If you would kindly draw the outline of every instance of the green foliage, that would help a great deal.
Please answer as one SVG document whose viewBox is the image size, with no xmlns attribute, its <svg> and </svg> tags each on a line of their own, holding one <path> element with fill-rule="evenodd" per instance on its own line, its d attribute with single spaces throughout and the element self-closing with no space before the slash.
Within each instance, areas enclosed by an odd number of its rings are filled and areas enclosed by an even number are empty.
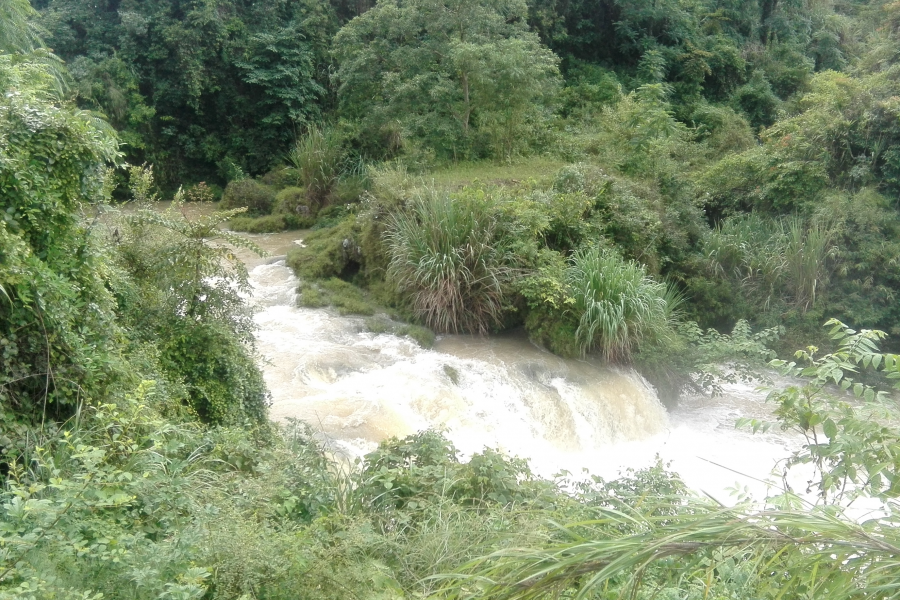
<svg viewBox="0 0 900 600">
<path fill-rule="evenodd" d="M 579 61 L 574 64 L 570 64 L 566 70 L 566 84 L 560 91 L 558 100 L 560 114 L 564 117 L 586 117 L 603 106 L 615 103 L 622 95 L 621 85 L 613 73 L 594 64 Z"/>
<path fill-rule="evenodd" d="M 897 453 L 900 443 L 894 425 L 898 416 L 888 394 L 851 377 L 862 370 L 881 372 L 890 380 L 900 379 L 900 356 L 878 352 L 877 343 L 887 336 L 879 330 L 853 330 L 834 318 L 826 323 L 831 338 L 838 346 L 834 352 L 817 357 L 818 348 L 810 347 L 794 354 L 800 363 L 774 359 L 770 364 L 786 375 L 807 379 L 806 383 L 771 392 L 768 400 L 776 404 L 774 414 L 781 429 L 792 429 L 803 436 L 806 443 L 785 462 L 785 471 L 802 464 L 810 464 L 814 470 L 806 493 L 815 493 L 819 502 L 848 505 L 862 495 L 883 500 L 900 496 Z M 749 425 L 754 431 L 768 429 L 771 425 L 760 421 L 743 419 L 737 425 Z M 834 395 L 834 385 L 843 392 L 852 391 L 852 395 Z"/>
<path fill-rule="evenodd" d="M 47 65 L 24 56 L 12 61 L 5 54 L 0 59 L 0 78 L 7 80 L 25 75 L 20 90 L 11 89 L 0 101 L 0 299 L 0 402 L 28 416 L 67 416 L 83 402 L 104 394 L 122 373 L 112 299 L 106 287 L 112 275 L 102 259 L 90 227 L 78 216 L 109 193 L 104 176 L 106 164 L 117 159 L 117 143 L 108 126 L 88 114 L 54 102 Z M 4 10 L 22 9 L 17 3 L 3 3 Z M 42 73 L 47 77 L 32 78 L 27 74 Z"/>
<path fill-rule="evenodd" d="M 501 321 L 505 289 L 512 276 L 510 262 L 491 198 L 476 190 L 467 194 L 447 194 L 435 190 L 415 197 L 406 208 L 392 213 L 389 218 L 385 239 L 390 257 L 387 276 L 411 301 L 415 315 L 436 332 L 468 332 L 484 334 Z"/>
<path fill-rule="evenodd" d="M 651 342 L 666 335 L 675 312 L 681 301 L 673 289 L 648 277 L 643 267 L 636 263 L 623 261 L 616 253 L 598 248 L 575 251 L 566 273 L 566 280 L 573 300 L 572 309 L 578 324 L 575 334 L 582 355 L 596 348 L 607 361 L 628 360 L 635 349 L 645 342 Z"/>
<path fill-rule="evenodd" d="M 507 457 L 496 451 L 488 449 L 471 457 L 468 463 L 460 463 L 455 447 L 439 432 L 425 431 L 402 439 L 392 438 L 381 443 L 378 449 L 366 456 L 364 467 L 360 473 L 359 501 L 377 507 L 401 512 L 401 518 L 409 518 L 408 512 L 437 499 L 447 499 L 460 504 L 481 507 L 529 502 L 541 503 L 541 482 L 536 482 L 525 461 Z"/>
<path fill-rule="evenodd" d="M 762 71 L 757 70 L 753 73 L 748 82 L 736 90 L 731 99 L 736 108 L 743 111 L 751 125 L 757 128 L 770 126 L 775 122 L 780 105 L 780 101 L 773 91 L 769 82 Z"/>
<path fill-rule="evenodd" d="M 500 548 L 469 562 L 461 570 L 443 577 L 446 597 L 541 598 L 549 594 L 581 597 L 752 598 L 799 597 L 808 594 L 831 598 L 891 597 L 899 565 L 896 561 L 898 540 L 896 515 L 887 501 L 897 496 L 896 431 L 896 410 L 884 394 L 846 376 L 864 369 L 884 372 L 890 380 L 900 378 L 898 356 L 879 353 L 876 344 L 885 334 L 871 330 L 855 331 L 832 319 L 827 325 L 839 349 L 818 358 L 815 347 L 796 353 L 802 364 L 773 361 L 784 373 L 807 381 L 770 393 L 780 426 L 798 430 L 807 442 L 786 461 L 785 470 L 800 464 L 812 465 L 814 472 L 809 488 L 825 506 L 809 504 L 786 489 L 763 508 L 746 502 L 727 508 L 656 484 L 653 495 L 639 497 L 597 496 L 589 484 L 579 490 L 582 502 L 593 502 L 593 517 L 560 526 L 558 538 L 545 537 L 530 545 Z M 883 501 L 877 517 L 860 522 L 844 513 L 838 505 L 848 506 L 862 495 Z M 626 482 L 611 482 L 612 490 L 630 489 Z M 754 430 L 769 426 L 752 420 Z"/>
<path fill-rule="evenodd" d="M 159 344 L 159 366 L 172 380 L 185 382 L 191 409 L 206 422 L 236 424 L 246 421 L 264 423 L 266 418 L 267 392 L 253 352 L 252 316 L 241 294 L 249 291 L 246 268 L 228 248 L 228 244 L 262 252 L 246 239 L 221 229 L 221 225 L 244 210 L 239 208 L 190 221 L 180 211 L 180 196 L 163 214 L 157 211 L 145 191 L 152 182 L 152 173 L 147 169 L 132 167 L 131 174 L 139 210 L 122 216 L 112 235 L 117 245 L 115 259 L 122 270 L 130 276 L 116 289 L 121 317 L 136 341 Z"/>
<path fill-rule="evenodd" d="M 48 32 L 47 41 L 78 73 L 78 102 L 84 107 L 102 110 L 122 133 L 128 159 L 138 164 L 145 162 L 155 164 L 161 184 L 174 188 L 180 181 L 227 180 L 230 163 L 255 176 L 268 170 L 291 146 L 295 129 L 319 118 L 327 100 L 328 45 L 338 25 L 330 5 L 314 0 L 291 2 L 280 0 L 257 6 L 229 0 L 215 2 L 158 0 L 115 6 L 72 0 L 52 0 L 41 3 L 41 21 Z"/>
<path fill-rule="evenodd" d="M 273 189 L 252 179 L 240 179 L 229 183 L 224 192 L 221 202 L 221 208 L 228 210 L 233 209 L 246 208 L 251 215 L 263 215 L 271 213 L 275 198 L 275 193 Z"/>
<path fill-rule="evenodd" d="M 855 598 L 861 591 L 888 598 L 897 566 L 894 556 L 897 540 L 893 522 L 862 527 L 827 511 L 752 513 L 747 506 L 728 508 L 693 499 L 680 511 L 678 496 L 670 500 L 675 515 L 654 516 L 645 508 L 598 508 L 596 518 L 562 528 L 560 541 L 549 540 L 543 546 L 502 549 L 466 564 L 464 573 L 449 577 L 444 591 L 449 598 L 540 598 L 563 593 L 578 597 L 612 594 L 618 596 L 680 598 L 761 598 L 796 597 L 813 590 L 830 598 Z"/>
<path fill-rule="evenodd" d="M 29 52 L 43 46 L 40 36 L 42 32 L 35 22 L 36 12 L 27 0 L 4 0 L 0 6 L 0 47 L 0 51 L 4 54 L 12 54 L 18 52 Z"/>
<path fill-rule="evenodd" d="M 479 156 L 510 157 L 535 137 L 532 129 L 541 109 L 555 90 L 558 61 L 525 26 L 525 2 L 499 2 L 495 0 L 464 0 L 447 5 L 429 0 L 407 2 L 384 1 L 343 27 L 334 40 L 334 50 L 339 66 L 337 73 L 342 114 L 361 120 L 366 135 L 386 140 L 378 150 L 387 155 L 403 147 L 407 138 L 424 145 L 444 157 L 460 158 Z"/>
<path fill-rule="evenodd" d="M 655 388 L 658 396 L 667 406 L 675 407 L 683 393 L 719 395 L 724 393 L 723 384 L 741 382 L 751 385 L 760 379 L 759 373 L 775 355 L 773 348 L 784 332 L 782 327 L 774 327 L 754 332 L 747 320 L 739 320 L 728 335 L 711 328 L 704 330 L 695 322 L 682 322 L 674 324 L 674 331 L 654 344 L 641 347 L 634 357 L 635 367 Z"/>
<path fill-rule="evenodd" d="M 276 195 L 274 207 L 272 212 L 277 215 L 291 215 L 305 219 L 312 219 L 313 215 L 306 197 L 306 190 L 301 187 L 295 187 L 291 186 L 280 190 Z"/>
<path fill-rule="evenodd" d="M 821 295 L 826 291 L 839 251 L 834 242 L 836 231 L 820 222 L 804 223 L 799 217 L 773 222 L 753 216 L 728 219 L 706 238 L 703 250 L 711 277 L 728 280 L 762 311 L 779 304 L 793 305 L 805 312 L 814 306 Z"/>
<path fill-rule="evenodd" d="M 345 155 L 341 140 L 336 130 L 332 128 L 321 128 L 313 126 L 297 141 L 287 158 L 297 174 L 299 184 L 305 186 L 310 209 L 314 213 L 326 203 L 327 197 L 337 183 L 344 170 Z"/>
</svg>

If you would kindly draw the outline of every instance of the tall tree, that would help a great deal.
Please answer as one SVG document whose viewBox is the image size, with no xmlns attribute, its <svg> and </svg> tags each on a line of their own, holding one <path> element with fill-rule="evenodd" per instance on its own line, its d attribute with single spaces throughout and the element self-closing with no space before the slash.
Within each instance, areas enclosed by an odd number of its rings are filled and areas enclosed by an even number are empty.
<svg viewBox="0 0 900 600">
<path fill-rule="evenodd" d="M 346 25 L 335 38 L 334 51 L 338 61 L 338 93 L 344 114 L 361 119 L 369 131 L 384 131 L 400 126 L 400 135 L 414 137 L 445 156 L 462 157 L 481 154 L 510 155 L 524 138 L 530 121 L 556 88 L 558 58 L 528 30 L 526 4 L 521 0 L 386 0 Z"/>
</svg>

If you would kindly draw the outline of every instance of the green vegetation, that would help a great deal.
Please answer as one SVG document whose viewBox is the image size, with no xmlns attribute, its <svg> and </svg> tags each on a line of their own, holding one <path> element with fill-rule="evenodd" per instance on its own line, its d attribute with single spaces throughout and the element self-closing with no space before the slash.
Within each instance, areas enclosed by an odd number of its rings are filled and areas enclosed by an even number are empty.
<svg viewBox="0 0 900 600">
<path fill-rule="evenodd" d="M 575 334 L 583 354 L 597 346 L 601 355 L 610 360 L 628 356 L 633 348 L 646 339 L 664 335 L 679 301 L 671 290 L 647 277 L 643 268 L 635 262 L 624 262 L 614 254 L 595 249 L 581 250 L 573 254 L 567 277 L 575 301 L 573 311 L 580 316 Z"/>
<path fill-rule="evenodd" d="M 425 144 L 424 152 L 455 159 L 486 157 L 510 157 L 529 141 L 543 104 L 551 99 L 555 90 L 558 58 L 539 43 L 538 36 L 528 30 L 525 20 L 528 12 L 524 3 L 489 0 L 463 0 L 448 4 L 426 0 L 404 2 L 380 2 L 341 29 L 334 41 L 334 51 L 338 63 L 337 80 L 342 113 L 357 118 L 364 142 L 384 140 L 382 150 L 394 155 L 407 145 Z"/>
<path fill-rule="evenodd" d="M 24 64 L 43 64 L 44 89 L 60 90 L 68 75 L 34 43 L 40 27 L 75 76 L 65 96 L 82 108 L 103 113 L 123 141 L 122 150 L 129 162 L 151 164 L 165 189 L 202 180 L 225 188 L 223 207 L 248 206 L 250 214 L 230 224 L 236 231 L 263 232 L 294 228 L 342 227 L 364 275 L 342 275 L 439 330 L 483 332 L 525 324 L 543 344 L 565 354 L 585 349 L 565 313 L 565 264 L 577 250 L 600 245 L 644 265 L 649 276 L 679 289 L 684 318 L 725 331 L 743 318 L 758 328 L 786 327 L 783 349 L 821 340 L 820 325 L 829 315 L 862 326 L 894 331 L 899 314 L 891 292 L 900 284 L 895 243 L 899 213 L 891 200 L 898 192 L 896 46 L 897 6 L 881 0 L 823 3 L 608 0 L 546 3 L 490 0 L 345 2 L 322 0 L 245 5 L 231 0 L 133 3 L 123 7 L 72 0 L 34 0 L 40 16 L 21 33 L 3 34 L 28 48 L 33 60 L 6 71 L 24 78 Z M 499 261 L 528 282 L 521 285 L 483 285 L 485 318 L 432 322 L 440 302 L 425 310 L 423 288 L 398 272 L 400 246 L 387 247 L 385 222 L 417 219 L 411 198 L 424 193 L 469 195 L 489 188 L 504 243 L 517 256 Z M 312 269 L 304 276 L 341 277 L 342 268 Z M 358 216 L 350 237 L 341 218 L 331 209 Z M 526 214 L 541 204 L 549 225 Z M 126 197 L 120 177 L 116 198 Z"/>
<path fill-rule="evenodd" d="M 900 378 L 900 356 L 880 353 L 876 345 L 885 335 L 875 330 L 856 331 L 833 319 L 828 325 L 837 350 L 819 357 L 813 349 L 796 352 L 799 364 L 776 359 L 770 364 L 807 382 L 771 392 L 769 400 L 775 403 L 777 424 L 746 420 L 743 424 L 758 430 L 776 426 L 800 431 L 807 441 L 785 462 L 785 472 L 800 464 L 814 467 L 808 483 L 817 496 L 814 503 L 785 490 L 769 498 L 763 512 L 749 502 L 729 508 L 678 493 L 651 497 L 648 502 L 599 503 L 592 518 L 567 525 L 528 548 L 518 545 L 500 548 L 463 566 L 460 574 L 444 577 L 448 597 L 542 598 L 551 593 L 599 599 L 612 596 L 692 598 L 803 597 L 808 593 L 822 598 L 894 597 L 897 569 L 898 531 L 893 500 L 898 496 L 896 407 L 886 394 L 849 377 L 860 371 L 878 372 L 892 381 Z M 886 519 L 879 515 L 856 522 L 846 517 L 846 509 L 860 496 L 879 500 Z M 837 387 L 852 391 L 856 401 L 833 394 Z"/>
<path fill-rule="evenodd" d="M 464 331 L 485 333 L 500 320 L 503 288 L 512 276 L 504 242 L 497 229 L 488 200 L 476 197 L 455 198 L 445 194 L 427 194 L 416 197 L 407 210 L 393 213 L 387 227 L 385 238 L 391 259 L 386 276 L 401 292 L 411 294 L 414 311 L 425 324 L 439 332 L 453 332 Z"/>
<path fill-rule="evenodd" d="M 0 504 L 0 600 L 371 598 L 895 598 L 900 570 L 896 498 L 900 496 L 898 411 L 884 387 L 900 378 L 900 358 L 877 347 L 900 332 L 900 207 L 900 3 L 883 1 L 807 2 L 687 0 L 427 0 L 238 2 L 234 0 L 0 0 Z M 635 363 L 670 400 L 685 388 L 712 390 L 789 348 L 804 347 L 794 362 L 770 362 L 800 382 L 772 392 L 776 423 L 742 422 L 752 430 L 791 429 L 804 439 L 783 468 L 803 467 L 809 491 L 805 500 L 787 489 L 728 509 L 697 497 L 661 465 L 616 479 L 541 480 L 522 461 L 488 449 L 464 461 L 439 431 L 386 441 L 362 461 L 350 464 L 303 424 L 273 425 L 267 419 L 268 396 L 255 352 L 246 270 L 229 248 L 257 248 L 224 226 L 247 231 L 311 228 L 287 261 L 301 279 L 300 303 L 366 316 L 360 326 L 432 344 L 431 330 L 392 320 L 400 314 L 440 332 L 488 333 L 517 326 L 555 353 Z M 184 217 L 182 202 L 209 202 L 221 195 L 220 212 L 194 220 Z M 847 512 L 862 497 L 878 508 L 873 517 Z"/>
<path fill-rule="evenodd" d="M 271 213 L 276 196 L 275 190 L 252 179 L 239 179 L 229 183 L 225 189 L 221 201 L 221 207 L 225 209 L 246 208 L 250 214 L 257 215 Z"/>
<path fill-rule="evenodd" d="M 786 465 L 812 464 L 813 504 L 787 491 L 778 491 L 761 506 L 744 500 L 730 509 L 694 495 L 660 465 L 612 480 L 543 480 L 532 475 L 525 462 L 488 449 L 463 463 L 454 447 L 437 431 L 385 441 L 359 464 L 337 463 L 306 427 L 296 423 L 263 434 L 235 427 L 207 427 L 158 412 L 166 407 L 166 391 L 148 380 L 112 402 L 88 405 L 78 419 L 44 429 L 4 421 L 4 432 L 29 432 L 4 450 L 0 598 L 205 598 L 239 598 L 251 593 L 261 598 L 330 598 L 335 596 L 533 598 L 556 594 L 576 597 L 757 598 L 799 597 L 809 591 L 827 598 L 893 597 L 897 570 L 897 516 L 890 510 L 860 524 L 844 516 L 844 508 L 859 496 L 890 503 L 900 492 L 896 484 L 898 434 L 887 424 L 898 416 L 888 397 L 849 377 L 858 370 L 900 378 L 900 356 L 880 354 L 875 344 L 884 334 L 851 330 L 836 321 L 830 325 L 838 349 L 821 357 L 800 351 L 800 364 L 775 362 L 807 382 L 773 392 L 778 427 L 798 428 L 810 437 Z M 827 383 L 837 381 L 859 400 L 831 397 Z M 823 437 L 817 439 L 809 423 L 820 421 Z"/>
</svg>

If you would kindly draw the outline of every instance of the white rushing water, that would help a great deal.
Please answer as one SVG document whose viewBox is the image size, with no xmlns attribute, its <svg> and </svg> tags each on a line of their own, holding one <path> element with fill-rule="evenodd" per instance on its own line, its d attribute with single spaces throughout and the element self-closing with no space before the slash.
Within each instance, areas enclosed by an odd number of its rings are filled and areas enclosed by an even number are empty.
<svg viewBox="0 0 900 600">
<path fill-rule="evenodd" d="M 298 418 L 309 422 L 351 455 L 361 455 L 389 436 L 404 436 L 426 428 L 441 428 L 461 452 L 468 455 L 488 446 L 528 459 L 536 472 L 548 477 L 564 469 L 577 476 L 584 470 L 609 478 L 626 468 L 653 465 L 657 454 L 692 487 L 728 503 L 731 486 L 746 487 L 759 498 L 765 495 L 765 486 L 759 480 L 769 478 L 773 468 L 798 442 L 782 433 L 754 434 L 733 428 L 738 417 L 768 417 L 770 408 L 752 385 L 729 385 L 723 397 L 687 397 L 670 413 L 659 403 L 652 388 L 634 371 L 613 369 L 593 361 L 563 360 L 532 345 L 522 334 L 493 337 L 445 336 L 429 351 L 406 338 L 366 332 L 361 318 L 341 317 L 327 310 L 296 308 L 296 279 L 283 262 L 256 266 L 250 273 L 257 305 L 258 347 L 265 359 L 264 374 L 273 398 L 271 414 L 274 419 Z"/>
</svg>

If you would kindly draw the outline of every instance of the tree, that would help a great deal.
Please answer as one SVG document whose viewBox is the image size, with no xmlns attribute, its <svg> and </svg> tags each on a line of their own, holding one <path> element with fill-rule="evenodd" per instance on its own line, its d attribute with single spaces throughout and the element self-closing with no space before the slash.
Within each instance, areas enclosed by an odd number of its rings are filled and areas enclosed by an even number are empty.
<svg viewBox="0 0 900 600">
<path fill-rule="evenodd" d="M 33 18 L 36 13 L 27 0 L 0 0 L 0 52 L 4 53 L 27 52 L 35 50 L 42 45 L 39 35 L 39 29 L 35 24 Z"/>
<path fill-rule="evenodd" d="M 328 4 L 317 0 L 275 0 L 263 3 L 249 3 L 232 0 L 170 0 L 124 1 L 46 0 L 41 12 L 49 43 L 69 63 L 79 82 L 76 90 L 81 107 L 104 111 L 121 135 L 129 162 L 154 164 L 158 181 L 168 188 L 186 180 L 215 180 L 227 177 L 227 165 L 235 163 L 251 175 L 266 171 L 288 150 L 299 128 L 319 118 L 322 105 L 327 103 L 328 44 L 338 24 Z"/>
<path fill-rule="evenodd" d="M 27 415 L 68 414 L 81 401 L 105 390 L 116 378 L 116 335 L 106 269 L 98 257 L 90 229 L 78 216 L 84 207 L 104 198 L 103 167 L 118 158 L 118 143 L 107 124 L 61 102 L 58 87 L 60 73 L 47 50 L 34 47 L 35 38 L 12 39 L 5 36 L 0 54 L 0 82 L 5 90 L 0 102 L 0 404 Z M 29 12 L 16 3 L 2 3 L 3 19 L 15 17 L 14 8 L 21 19 L 15 26 L 29 31 Z"/>
<path fill-rule="evenodd" d="M 399 124 L 402 134 L 422 142 L 440 154 L 456 158 L 478 155 L 511 155 L 528 136 L 528 125 L 557 88 L 558 58 L 541 45 L 536 35 L 527 30 L 525 2 L 517 0 L 386 0 L 348 24 L 335 36 L 334 51 L 338 61 L 338 94 L 344 115 L 360 118 L 368 131 L 384 131 Z"/>
</svg>

